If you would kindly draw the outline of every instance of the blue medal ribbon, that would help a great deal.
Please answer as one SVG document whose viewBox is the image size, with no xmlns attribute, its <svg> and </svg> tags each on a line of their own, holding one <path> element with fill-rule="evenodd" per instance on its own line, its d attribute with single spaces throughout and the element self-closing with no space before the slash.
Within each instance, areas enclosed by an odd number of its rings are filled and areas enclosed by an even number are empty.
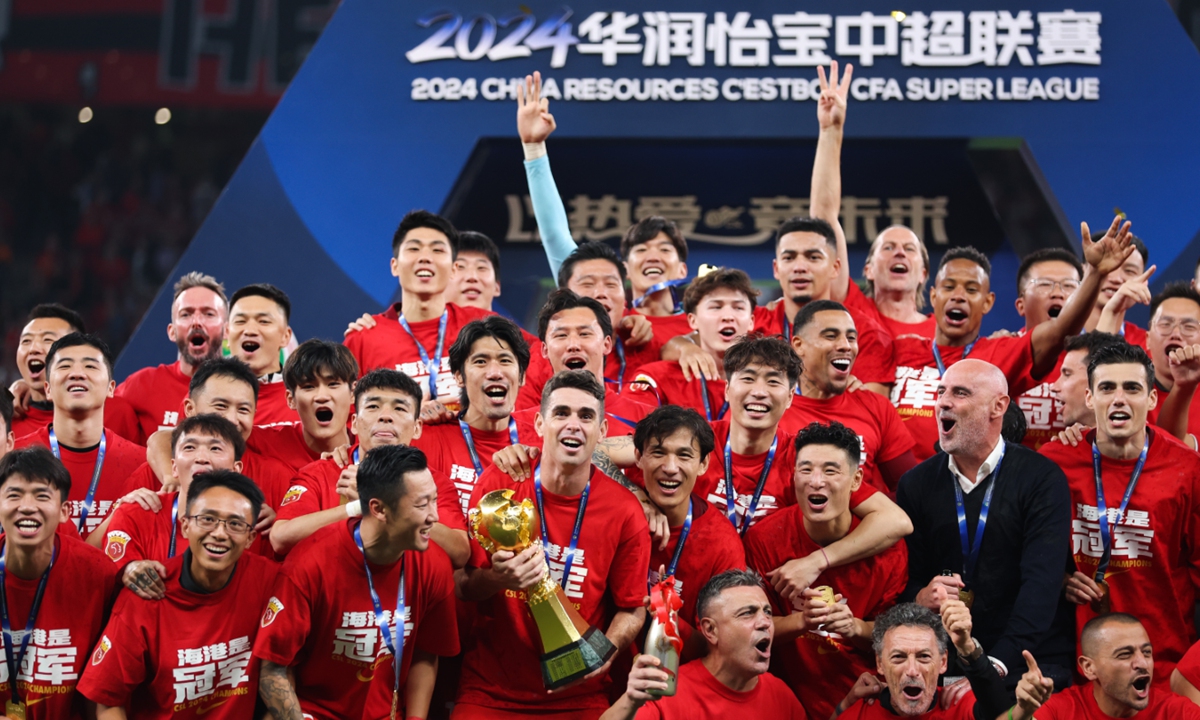
<svg viewBox="0 0 1200 720">
<path fill-rule="evenodd" d="M 931 343 L 933 353 L 939 372 L 939 378 L 945 373 L 946 367 L 944 363 L 935 338 Z M 979 338 L 977 338 L 967 345 L 966 345 L 961 359 L 965 361 Z"/>
<path fill-rule="evenodd" d="M 689 497 L 688 506 L 688 510 L 680 535 L 678 542 L 669 564 L 666 569 L 666 576 L 670 577 L 675 575 L 678 563 L 681 557 L 684 546 L 688 538 L 692 524 L 693 518 L 693 501 Z"/>
<path fill-rule="evenodd" d="M 437 379 L 444 347 L 448 317 L 448 308 L 443 311 L 439 321 L 437 341 L 435 352 L 435 357 L 431 359 L 423 345 L 417 339 L 404 315 L 399 315 L 399 323 L 417 347 L 422 364 L 426 367 L 429 377 L 430 399 L 436 401 L 438 396 L 437 385 Z"/>
<path fill-rule="evenodd" d="M 360 460 L 359 461 L 360 455 L 360 447 L 355 447 L 352 454 L 352 461 L 355 465 L 359 464 Z"/>
<path fill-rule="evenodd" d="M 405 623 L 405 557 L 402 552 L 400 560 L 401 568 L 395 613 L 390 624 L 385 620 L 379 596 L 374 586 L 372 577 L 361 536 L 361 522 L 354 527 L 354 540 L 363 557 L 363 565 L 373 605 L 377 625 L 381 630 L 386 647 L 393 656 L 394 672 L 394 691 L 393 702 L 398 697 L 405 641 L 404 633 Z M 393 637 L 392 625 L 397 629 Z"/>
<path fill-rule="evenodd" d="M 620 393 L 623 387 L 626 368 L 626 358 L 624 344 L 621 338 L 614 335 L 615 342 L 614 346 L 619 360 L 619 368 L 617 380 L 616 379 L 617 392 Z"/>
<path fill-rule="evenodd" d="M 990 483 L 984 495 L 977 522 L 973 542 L 969 539 L 963 491 L 957 478 L 951 477 L 955 492 L 958 524 L 964 568 L 962 578 L 967 590 L 973 583 L 978 559 L 987 522 L 992 495 L 998 482 L 999 473 L 1006 450 L 1001 453 L 989 477 Z"/>
<path fill-rule="evenodd" d="M 482 475 L 484 470 L 473 440 L 470 426 L 460 417 L 458 421 L 462 435 L 467 446 L 476 474 L 476 481 Z M 514 420 L 510 415 L 508 426 L 509 436 L 511 445 L 518 445 L 518 440 L 517 426 Z"/>
<path fill-rule="evenodd" d="M 1103 581 L 1111 559 L 1112 543 L 1116 525 L 1122 522 L 1128 505 L 1138 482 L 1148 454 L 1148 448 L 1150 440 L 1149 431 L 1147 431 L 1144 444 L 1127 486 L 1114 520 L 1109 521 L 1106 501 L 1101 472 L 1101 454 L 1095 442 L 1092 443 L 1094 474 L 1097 496 L 1097 510 L 1102 546 L 1102 556 L 1094 576 L 1096 582 Z"/>
<path fill-rule="evenodd" d="M 84 531 L 87 518 L 92 512 L 96 489 L 101 475 L 106 453 L 106 443 L 107 431 L 103 431 L 92 477 L 80 514 L 77 530 L 82 535 Z M 51 449 L 55 457 L 61 459 L 61 450 L 52 425 L 48 430 Z"/>
<path fill-rule="evenodd" d="M 706 419 L 711 423 L 724 417 L 729 408 L 729 402 L 725 401 L 715 418 L 713 417 L 710 398 L 708 392 L 708 385 L 707 380 L 702 374 L 699 378 L 702 387 L 701 392 Z"/>
<path fill-rule="evenodd" d="M 19 689 L 19 672 L 32 635 L 48 581 L 49 576 L 57 557 L 57 542 L 53 549 L 50 563 L 40 579 L 29 613 L 24 634 L 21 640 L 19 650 L 15 653 L 7 601 L 6 577 L 7 547 L 0 554 L 0 627 L 2 631 L 7 664 L 10 689 L 13 704 L 22 705 L 22 700 Z"/>
<path fill-rule="evenodd" d="M 777 432 L 773 439 L 759 479 L 740 528 L 739 529 L 736 517 L 736 506 L 737 494 L 733 482 L 731 441 L 728 437 L 724 448 L 725 480 L 726 498 L 727 502 L 726 513 L 727 517 L 741 536 L 744 536 L 755 513 L 775 458 L 778 441 Z"/>
<path fill-rule="evenodd" d="M 565 590 L 573 563 L 583 522 L 590 489 L 590 479 L 580 496 L 579 504 L 570 542 L 565 557 L 561 585 Z M 542 534 L 543 548 L 548 566 L 551 559 L 549 553 L 545 548 L 545 543 L 550 542 L 545 516 L 542 486 L 540 478 L 540 463 L 535 472 L 534 485 Z"/>
<path fill-rule="evenodd" d="M 652 295 L 663 290 L 672 289 L 689 284 L 690 280 L 686 278 L 681 279 L 669 280 L 657 283 L 648 288 L 644 294 L 638 298 L 634 300 L 632 304 L 634 308 L 640 308 L 645 306 L 649 301 Z M 682 312 L 682 305 L 672 291 L 673 309 L 673 313 L 678 313 Z"/>
<path fill-rule="evenodd" d="M 170 536 L 168 558 L 174 558 L 176 551 L 177 527 L 179 497 L 177 493 L 172 503 L 171 516 L 171 531 Z"/>
</svg>

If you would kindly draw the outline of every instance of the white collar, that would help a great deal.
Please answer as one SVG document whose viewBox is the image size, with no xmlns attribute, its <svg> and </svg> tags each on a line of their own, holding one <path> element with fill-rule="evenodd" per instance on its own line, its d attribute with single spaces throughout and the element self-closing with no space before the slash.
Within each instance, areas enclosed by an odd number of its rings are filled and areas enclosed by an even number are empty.
<svg viewBox="0 0 1200 720">
<path fill-rule="evenodd" d="M 968 494 L 973 490 L 981 485 L 984 480 L 991 474 L 1004 454 L 1005 442 L 1002 436 L 991 452 L 979 468 L 974 480 L 969 479 L 960 471 L 953 455 L 948 455 L 949 459 L 948 464 L 950 471 L 962 489 L 964 493 Z"/>
</svg>

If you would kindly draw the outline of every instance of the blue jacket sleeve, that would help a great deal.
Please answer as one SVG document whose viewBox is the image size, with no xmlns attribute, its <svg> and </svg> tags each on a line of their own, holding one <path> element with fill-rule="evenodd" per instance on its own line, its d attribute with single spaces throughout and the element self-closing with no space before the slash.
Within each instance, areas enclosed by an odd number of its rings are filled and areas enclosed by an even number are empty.
<svg viewBox="0 0 1200 720">
<path fill-rule="evenodd" d="M 524 162 L 532 205 L 542 242 L 553 276 L 557 278 L 559 270 L 568 255 L 576 249 L 577 245 L 571 236 L 567 216 L 563 202 L 558 192 L 550 167 L 548 156 L 544 155 L 534 160 Z"/>
</svg>

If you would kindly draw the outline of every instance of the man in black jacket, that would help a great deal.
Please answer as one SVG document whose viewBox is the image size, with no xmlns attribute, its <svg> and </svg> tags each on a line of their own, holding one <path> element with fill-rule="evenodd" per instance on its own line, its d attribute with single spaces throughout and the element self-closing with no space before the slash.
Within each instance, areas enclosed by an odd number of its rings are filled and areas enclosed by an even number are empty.
<svg viewBox="0 0 1200 720">
<path fill-rule="evenodd" d="M 987 362 L 966 359 L 946 369 L 938 386 L 935 414 L 942 451 L 909 471 L 900 481 L 896 499 L 912 520 L 914 531 L 908 538 L 909 582 L 903 598 L 938 611 L 943 590 L 972 607 L 976 636 L 1011 690 L 1019 679 L 1023 649 L 1039 657 L 1044 674 L 1064 686 L 1069 685 L 1073 645 L 1069 607 L 1064 603 L 1062 587 L 1070 549 L 1070 499 L 1066 478 L 1054 463 L 1024 447 L 1002 441 L 1001 430 L 1009 401 L 1007 381 L 1000 370 Z"/>
</svg>

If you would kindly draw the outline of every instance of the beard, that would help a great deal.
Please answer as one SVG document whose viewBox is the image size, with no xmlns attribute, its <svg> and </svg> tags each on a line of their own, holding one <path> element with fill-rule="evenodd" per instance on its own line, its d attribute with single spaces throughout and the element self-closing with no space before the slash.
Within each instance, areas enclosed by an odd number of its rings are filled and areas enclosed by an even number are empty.
<svg viewBox="0 0 1200 720">
<path fill-rule="evenodd" d="M 206 361 L 220 357 L 221 353 L 221 345 L 220 338 L 211 338 L 205 330 L 193 330 L 176 342 L 179 355 L 191 364 L 198 365 Z M 192 341 L 197 338 L 203 338 L 203 344 L 194 345 Z M 197 351 L 203 349 L 203 355 L 197 355 Z"/>
</svg>

